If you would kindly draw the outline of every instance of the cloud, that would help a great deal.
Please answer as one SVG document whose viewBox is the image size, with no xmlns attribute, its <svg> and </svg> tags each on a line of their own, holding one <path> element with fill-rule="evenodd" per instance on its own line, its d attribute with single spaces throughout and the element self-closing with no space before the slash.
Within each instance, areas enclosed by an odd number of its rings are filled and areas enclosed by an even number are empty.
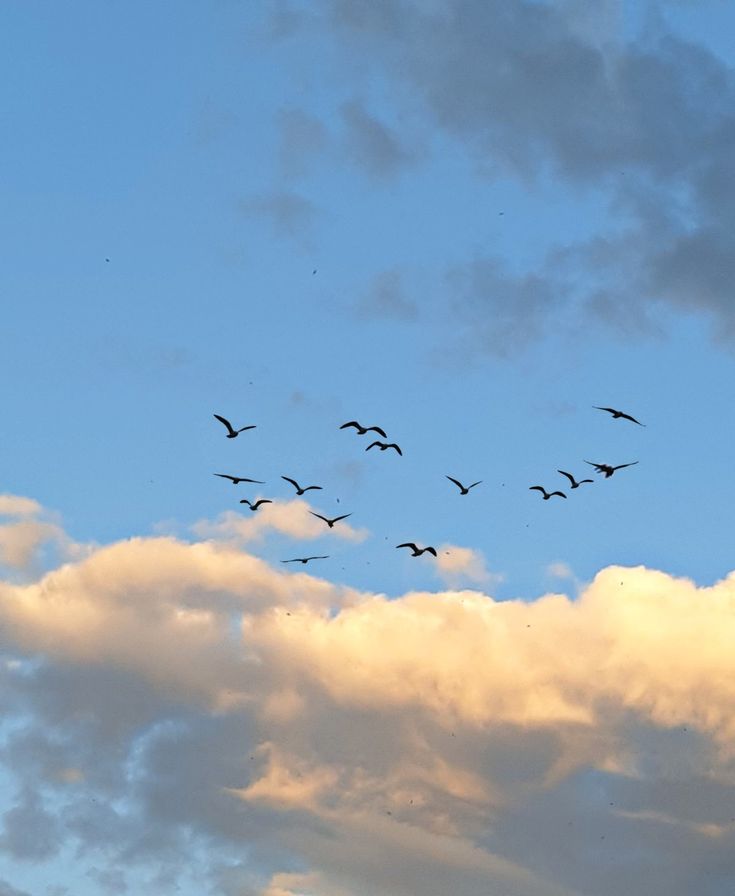
<svg viewBox="0 0 735 896">
<path fill-rule="evenodd" d="M 486 584 L 492 582 L 496 584 L 503 580 L 503 576 L 491 573 L 486 567 L 485 559 L 481 551 L 449 544 L 442 544 L 437 549 L 437 558 L 433 561 L 440 576 L 445 583 L 455 587 L 464 580 L 473 582 Z"/>
<path fill-rule="evenodd" d="M 286 108 L 279 113 L 280 147 L 280 160 L 283 173 L 288 177 L 302 177 L 308 173 L 310 167 L 327 146 L 327 131 L 321 121 L 303 110 L 296 108 Z"/>
<path fill-rule="evenodd" d="M 661 305 L 680 311 L 706 313 L 712 318 L 720 341 L 732 344 L 735 333 L 733 282 L 735 187 L 730 176 L 731 148 L 735 131 L 735 79 L 727 64 L 687 35 L 678 35 L 667 22 L 665 4 L 633 28 L 624 5 L 614 0 L 592 5 L 573 1 L 554 3 L 459 0 L 376 2 L 324 0 L 313 5 L 303 39 L 312 39 L 315 15 L 341 57 L 344 84 L 357 90 L 369 77 L 390 100 L 381 107 L 381 117 L 391 121 L 390 129 L 355 100 L 341 109 L 353 158 L 373 174 L 386 175 L 411 166 L 429 135 L 451 140 L 471 158 L 482 176 L 513 178 L 528 192 L 554 183 L 565 189 L 567 198 L 591 197 L 606 210 L 590 236 L 547 235 L 548 255 L 523 272 L 509 270 L 490 257 L 448 264 L 450 280 L 465 279 L 464 298 L 446 300 L 452 310 L 463 309 L 469 338 L 485 350 L 502 355 L 550 332 L 567 332 L 579 325 L 580 314 L 618 332 L 650 334 L 658 329 L 657 310 Z M 554 261 L 562 251 L 574 263 L 564 281 L 555 275 Z M 602 242 L 606 247 L 607 262 L 601 267 L 594 259 Z"/>
<path fill-rule="evenodd" d="M 25 497 L 7 494 L 2 494 L 0 497 L 0 515 L 5 516 L 25 517 L 39 515 L 42 511 L 42 507 L 36 500 Z"/>
<path fill-rule="evenodd" d="M 348 521 L 341 521 L 332 528 L 327 528 L 326 524 L 312 515 L 310 503 L 300 499 L 296 499 L 286 502 L 275 501 L 247 517 L 229 511 L 222 513 L 216 521 L 201 520 L 191 528 L 197 535 L 226 541 L 233 540 L 242 544 L 261 541 L 271 531 L 296 539 L 317 539 L 328 535 L 355 542 L 363 541 L 369 534 L 365 528 L 357 529 L 349 525 Z"/>
<path fill-rule="evenodd" d="M 318 207 L 310 200 L 297 193 L 288 191 L 270 191 L 242 199 L 239 204 L 241 211 L 247 215 L 261 217 L 269 221 L 276 236 L 291 239 L 307 248 L 312 242 L 313 230 L 320 213 Z"/>
<path fill-rule="evenodd" d="M 393 599 L 332 584 L 304 573 L 286 573 L 227 543 L 136 537 L 99 548 L 28 583 L 0 583 L 1 705 L 7 722 L 0 758 L 15 776 L 20 797 L 5 813 L 0 847 L 18 859 L 48 861 L 67 848 L 108 893 L 122 886 L 136 868 L 169 889 L 196 865 L 199 883 L 221 893 L 406 894 L 468 894 L 497 890 L 519 896 L 613 895 L 622 885 L 634 896 L 688 895 L 698 879 L 692 869 L 712 868 L 712 894 L 733 875 L 735 781 L 735 657 L 735 574 L 707 588 L 645 567 L 607 567 L 573 599 L 563 594 L 500 602 L 478 591 L 409 592 Z M 460 549 L 464 573 L 478 558 L 466 549 Z"/>
<path fill-rule="evenodd" d="M 387 318 L 395 320 L 411 321 L 416 319 L 418 315 L 416 304 L 406 297 L 401 271 L 397 267 L 382 272 L 375 276 L 364 298 L 357 306 L 358 313 L 365 317 Z"/>
<path fill-rule="evenodd" d="M 0 516 L 18 517 L 17 521 L 0 523 L 0 565 L 13 569 L 20 573 L 31 573 L 39 571 L 42 558 L 42 548 L 50 548 L 57 558 L 63 559 L 78 558 L 91 548 L 71 540 L 51 514 L 36 501 L 25 497 L 5 494 L 0 497 Z"/>
</svg>

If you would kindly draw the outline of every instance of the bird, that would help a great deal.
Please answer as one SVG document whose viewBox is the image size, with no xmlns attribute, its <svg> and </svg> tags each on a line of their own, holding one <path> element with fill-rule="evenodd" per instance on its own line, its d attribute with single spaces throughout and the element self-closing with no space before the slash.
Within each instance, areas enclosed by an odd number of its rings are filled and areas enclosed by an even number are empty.
<svg viewBox="0 0 735 896">
<path fill-rule="evenodd" d="M 615 466 L 604 464 L 599 464 L 591 462 L 585 460 L 585 462 L 595 467 L 597 473 L 604 473 L 606 478 L 611 477 L 615 471 L 638 463 L 638 461 Z"/>
<path fill-rule="evenodd" d="M 529 490 L 537 490 L 543 493 L 543 500 L 549 500 L 551 496 L 557 495 L 561 497 L 566 499 L 566 495 L 560 491 L 556 491 L 548 493 L 543 486 L 535 486 L 529 487 Z"/>
<path fill-rule="evenodd" d="M 254 512 L 257 511 L 260 506 L 267 503 L 273 503 L 273 501 L 269 499 L 260 499 L 254 503 L 252 503 L 246 499 L 241 499 L 239 503 L 247 504 L 249 506 L 250 510 Z"/>
<path fill-rule="evenodd" d="M 375 426 L 364 427 L 356 421 L 349 421 L 338 428 L 343 429 L 350 427 L 354 427 L 357 431 L 359 435 L 364 435 L 370 431 L 375 431 L 384 438 L 387 438 L 387 434 L 382 428 Z"/>
<path fill-rule="evenodd" d="M 265 484 L 264 482 L 248 478 L 232 476 L 228 474 L 215 473 L 214 475 L 223 478 L 229 479 L 235 485 L 244 482 L 258 484 Z"/>
<path fill-rule="evenodd" d="M 604 407 L 592 406 L 596 409 L 599 409 L 611 413 L 614 419 L 622 418 L 629 420 L 641 426 L 645 426 L 645 424 L 640 423 L 637 419 L 621 411 L 608 407 Z"/>
<path fill-rule="evenodd" d="M 382 452 L 386 450 L 386 449 L 391 448 L 395 449 L 398 454 L 402 456 L 402 452 L 399 446 L 395 443 L 385 443 L 378 441 L 374 441 L 364 450 L 369 451 L 373 447 L 378 446 Z"/>
<path fill-rule="evenodd" d="M 446 478 L 452 482 L 460 488 L 460 494 L 464 495 L 468 494 L 469 490 L 482 482 L 483 481 L 478 481 L 469 486 L 465 487 L 462 483 L 452 477 L 447 475 Z"/>
<path fill-rule="evenodd" d="M 333 528 L 335 523 L 352 515 L 351 513 L 339 516 L 333 519 L 329 519 L 319 514 L 312 511 L 309 511 L 310 514 L 321 519 L 326 522 L 329 528 Z"/>
<path fill-rule="evenodd" d="M 566 477 L 569 481 L 572 489 L 578 488 L 581 484 L 586 483 L 592 483 L 595 481 L 591 479 L 585 479 L 578 481 L 575 480 L 573 476 L 569 473 L 561 470 L 556 470 L 561 474 Z"/>
<path fill-rule="evenodd" d="M 306 491 L 311 490 L 322 490 L 321 486 L 314 485 L 303 488 L 294 480 L 290 478 L 285 476 L 281 476 L 281 478 L 290 483 L 296 488 L 297 494 L 299 496 L 303 495 Z"/>
<path fill-rule="evenodd" d="M 299 562 L 303 564 L 307 564 L 310 560 L 321 559 L 328 559 L 330 555 L 323 555 L 321 556 L 313 556 L 302 558 L 297 558 L 286 560 L 280 562 L 285 563 Z"/>
<path fill-rule="evenodd" d="M 434 547 L 430 546 L 420 548 L 414 543 L 404 543 L 395 547 L 398 548 L 409 547 L 412 551 L 411 557 L 416 557 L 420 556 L 425 552 L 429 552 L 435 557 L 437 557 L 437 553 Z"/>
<path fill-rule="evenodd" d="M 227 419 L 217 414 L 212 415 L 223 424 L 224 424 L 228 431 L 227 438 L 236 438 L 238 434 L 246 430 L 256 428 L 255 425 L 251 425 L 243 427 L 237 430 L 235 430 Z"/>
</svg>

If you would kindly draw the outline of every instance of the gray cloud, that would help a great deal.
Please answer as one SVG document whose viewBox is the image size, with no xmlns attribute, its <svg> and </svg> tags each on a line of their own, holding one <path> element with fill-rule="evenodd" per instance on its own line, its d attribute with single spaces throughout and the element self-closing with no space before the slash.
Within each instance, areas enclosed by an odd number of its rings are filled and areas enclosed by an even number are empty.
<svg viewBox="0 0 735 896">
<path fill-rule="evenodd" d="M 342 106 L 341 112 L 346 132 L 346 143 L 349 156 L 370 174 L 376 177 L 391 177 L 414 161 L 414 156 L 405 149 L 392 129 L 368 112 L 360 100 L 352 100 Z"/>
<path fill-rule="evenodd" d="M 241 211 L 248 215 L 263 218 L 270 223 L 276 236 L 291 239 L 305 247 L 311 245 L 314 226 L 320 214 L 318 207 L 310 200 L 295 192 L 283 191 L 273 191 L 242 199 L 239 204 Z"/>
<path fill-rule="evenodd" d="M 0 880 L 0 896 L 31 896 L 25 891 L 19 890 L 4 880 Z"/>
<path fill-rule="evenodd" d="M 288 108 L 279 112 L 278 121 L 280 133 L 280 162 L 283 173 L 288 177 L 300 177 L 305 175 L 317 157 L 327 149 L 327 134 L 326 129 L 319 119 L 298 108 Z"/>
<path fill-rule="evenodd" d="M 360 315 L 369 318 L 373 317 L 407 321 L 415 320 L 418 316 L 418 310 L 415 304 L 406 296 L 402 273 L 397 267 L 382 272 L 375 276 L 364 297 L 357 305 L 357 310 Z"/>
</svg>

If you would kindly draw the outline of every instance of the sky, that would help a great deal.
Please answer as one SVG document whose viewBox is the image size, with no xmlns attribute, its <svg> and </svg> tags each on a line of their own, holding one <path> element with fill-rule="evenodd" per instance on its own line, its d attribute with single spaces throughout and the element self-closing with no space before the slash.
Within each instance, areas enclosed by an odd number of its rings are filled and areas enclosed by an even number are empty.
<svg viewBox="0 0 735 896">
<path fill-rule="evenodd" d="M 613 896 L 730 896 L 735 878 L 735 578 L 731 531 L 735 331 L 734 8 L 721 0 L 533 0 L 167 0 L 101 4 L 92 0 L 8 0 L 0 8 L 2 310 L 0 493 L 0 896 L 384 896 Z M 382 427 L 403 452 L 366 450 L 376 434 L 339 429 L 349 420 Z M 215 414 L 254 428 L 230 440 Z M 604 479 L 587 462 L 630 465 Z M 437 557 L 395 548 L 404 542 L 435 546 Z M 594 481 L 572 491 L 559 469 Z M 283 476 L 321 488 L 298 496 Z M 623 409 L 644 425 L 612 417 L 598 406 Z M 349 516 L 331 528 L 312 514 Z M 464 496 L 446 477 L 478 485 Z M 544 501 L 533 485 L 567 494 Z M 264 481 L 233 485 L 217 473 Z M 240 499 L 270 499 L 254 513 Z M 282 561 L 327 554 L 305 566 Z"/>
</svg>

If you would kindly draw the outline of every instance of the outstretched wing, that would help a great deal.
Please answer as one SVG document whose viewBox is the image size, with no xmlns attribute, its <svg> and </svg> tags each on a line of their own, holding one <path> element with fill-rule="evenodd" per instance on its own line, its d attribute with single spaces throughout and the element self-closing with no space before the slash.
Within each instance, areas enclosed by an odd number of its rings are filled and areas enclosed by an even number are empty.
<svg viewBox="0 0 735 896">
<path fill-rule="evenodd" d="M 398 454 L 402 456 L 402 452 L 399 446 L 395 443 L 391 443 L 387 445 L 384 447 L 389 448 L 394 448 L 397 452 Z"/>
<path fill-rule="evenodd" d="M 636 464 L 640 462 L 632 462 L 630 463 L 624 464 L 616 466 L 611 469 L 616 470 L 631 466 Z"/>
<path fill-rule="evenodd" d="M 305 492 L 309 490 L 322 490 L 321 486 L 314 485 L 301 489 Z"/>
<path fill-rule="evenodd" d="M 566 499 L 567 496 L 562 492 L 560 491 L 555 491 L 550 493 L 550 496 L 558 495 L 559 496 Z"/>
<path fill-rule="evenodd" d="M 281 476 L 282 479 L 288 482 L 293 485 L 296 489 L 297 491 L 301 491 L 299 484 L 294 480 L 290 478 L 285 476 Z"/>
<path fill-rule="evenodd" d="M 464 487 L 459 481 L 454 478 L 447 475 L 445 477 L 456 485 L 463 491 Z"/>
<path fill-rule="evenodd" d="M 349 427 L 353 427 L 362 432 L 363 427 L 356 421 L 349 421 L 339 427 L 340 429 L 344 429 Z"/>
<path fill-rule="evenodd" d="M 260 506 L 266 503 L 273 503 L 273 501 L 269 499 L 260 499 L 253 505 L 251 505 L 253 510 L 255 510 Z"/>
<path fill-rule="evenodd" d="M 319 514 L 312 511 L 309 511 L 309 513 L 329 524 L 330 521 L 326 518 Z"/>
<path fill-rule="evenodd" d="M 410 548 L 414 551 L 418 551 L 418 546 L 414 543 L 404 543 L 397 546 L 395 547 L 398 548 L 408 547 Z"/>
<path fill-rule="evenodd" d="M 575 482 L 574 477 L 569 473 L 561 470 L 557 470 L 557 472 L 558 472 L 567 478 L 572 486 L 574 486 Z"/>
<path fill-rule="evenodd" d="M 229 433 L 234 434 L 235 432 L 232 426 L 229 421 L 225 418 L 217 414 L 212 415 L 223 424 L 227 429 Z"/>
<path fill-rule="evenodd" d="M 641 423 L 637 419 L 632 416 L 625 413 L 621 413 L 622 417 L 635 423 L 642 426 L 646 425 Z"/>
<path fill-rule="evenodd" d="M 250 425 L 243 427 L 236 431 L 239 433 L 255 428 L 256 428 L 256 425 Z"/>
<path fill-rule="evenodd" d="M 318 559 L 328 559 L 330 555 L 321 555 L 319 556 L 313 556 L 306 558 L 304 558 L 307 562 L 311 560 Z"/>
<path fill-rule="evenodd" d="M 215 473 L 213 475 L 230 480 L 234 483 L 236 484 L 238 480 L 238 477 L 235 477 L 227 474 L 223 474 Z"/>
<path fill-rule="evenodd" d="M 595 467 L 597 472 L 600 472 L 604 470 L 606 466 L 605 464 L 601 464 L 590 462 L 585 460 L 584 462 Z"/>
<path fill-rule="evenodd" d="M 617 414 L 618 412 L 615 408 L 606 407 L 592 406 L 596 409 L 599 409 L 608 412 L 612 414 Z"/>
<path fill-rule="evenodd" d="M 428 547 L 424 548 L 424 552 L 428 552 L 432 554 L 433 554 L 433 556 L 437 557 L 437 553 L 435 549 L 431 546 L 426 546 Z"/>
<path fill-rule="evenodd" d="M 377 426 L 366 427 L 366 431 L 375 431 L 384 438 L 388 438 L 386 432 L 381 428 Z"/>
<path fill-rule="evenodd" d="M 546 491 L 544 487 L 537 485 L 535 486 L 529 487 L 529 490 L 537 490 L 543 493 L 544 494 L 546 494 Z"/>
<path fill-rule="evenodd" d="M 379 441 L 375 441 L 369 445 L 365 450 L 367 451 L 376 446 L 382 447 L 383 443 Z"/>
<path fill-rule="evenodd" d="M 482 483 L 482 481 L 478 481 L 473 483 L 469 486 L 468 485 L 468 490 L 476 486 L 477 485 Z"/>
<path fill-rule="evenodd" d="M 333 523 L 337 523 L 336 522 L 344 519 L 352 515 L 352 513 L 347 513 L 349 514 L 342 515 L 337 517 L 330 521 Z"/>
</svg>

